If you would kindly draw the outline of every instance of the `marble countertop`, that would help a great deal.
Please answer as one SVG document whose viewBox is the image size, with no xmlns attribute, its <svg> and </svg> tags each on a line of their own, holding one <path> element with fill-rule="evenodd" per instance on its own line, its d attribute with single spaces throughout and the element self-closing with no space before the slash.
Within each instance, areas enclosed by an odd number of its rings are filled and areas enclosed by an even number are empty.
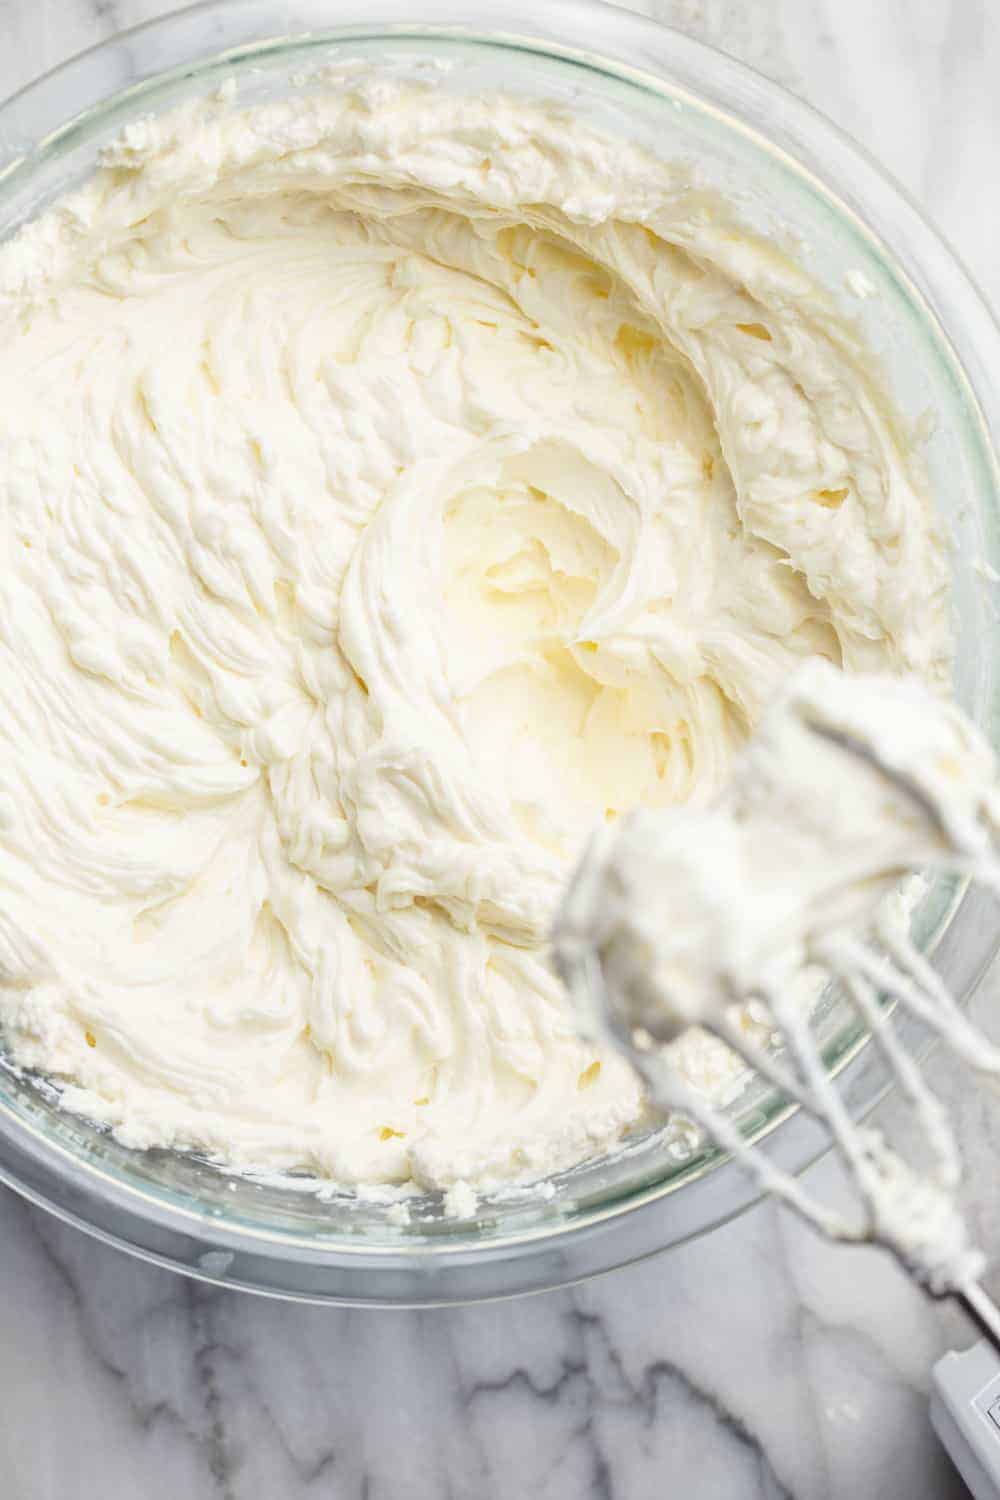
<svg viewBox="0 0 1000 1500">
<path fill-rule="evenodd" d="M 215 1290 L 127 1258 L 0 1191 L 0 1284 L 5 1324 L 0 1350 L 0 1493 L 8 1500 L 308 1500 L 508 1500 L 896 1500 L 955 1500 L 966 1493 L 931 1431 L 927 1413 L 929 1368 L 942 1350 L 972 1342 L 957 1316 L 926 1301 L 880 1253 L 832 1250 L 783 1212 L 766 1204 L 696 1244 L 582 1287 L 511 1303 L 450 1311 L 380 1313 L 300 1307 Z M 650 0 L 639 6 L 749 62 L 818 105 L 872 149 L 945 230 L 996 306 L 1000 306 L 1000 188 L 995 170 L 1000 139 L 1000 18 L 993 0 Z M 109 33 L 172 8 L 158 0 L 0 0 L 0 96 Z M 1000 1253 L 1000 1205 L 994 1188 L 1000 1111 L 938 1059 L 930 1071 L 957 1118 L 970 1170 L 969 1213 L 982 1244 Z M 829 1160 L 814 1171 L 813 1185 L 836 1201 L 845 1191 Z M 994 977 L 979 994 L 981 1015 L 997 1011 L 1000 981 Z"/>
</svg>

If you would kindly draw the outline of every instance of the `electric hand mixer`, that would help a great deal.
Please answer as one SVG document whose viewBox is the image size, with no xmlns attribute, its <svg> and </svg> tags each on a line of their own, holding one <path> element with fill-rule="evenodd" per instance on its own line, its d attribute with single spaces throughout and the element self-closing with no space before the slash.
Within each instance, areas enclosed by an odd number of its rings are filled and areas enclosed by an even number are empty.
<svg viewBox="0 0 1000 1500">
<path fill-rule="evenodd" d="M 611 1041 L 640 1072 L 654 1108 L 686 1117 L 753 1174 L 759 1185 L 835 1240 L 882 1244 L 932 1296 L 956 1299 L 988 1340 L 963 1355 L 947 1354 L 935 1369 L 933 1420 L 977 1500 L 1000 1495 L 1000 1312 L 978 1282 L 985 1260 L 971 1245 L 954 1197 L 962 1166 L 948 1118 L 891 1025 L 892 1008 L 911 1014 L 981 1076 L 1000 1078 L 1000 1052 L 975 1029 L 909 936 L 902 877 L 933 866 L 973 877 L 1000 894 L 1000 782 L 992 750 L 958 708 L 913 681 L 845 675 L 823 662 L 810 662 L 791 679 L 736 762 L 725 791 L 707 807 L 638 812 L 596 835 L 578 867 L 553 927 L 554 958 L 577 1006 L 581 1028 Z M 856 1223 L 831 1210 L 746 1139 L 729 1117 L 686 1083 L 672 1063 L 669 1044 L 691 1024 L 711 1032 L 826 1129 L 856 1189 L 862 1213 Z M 871 1036 L 913 1117 L 913 1141 L 927 1162 L 905 1158 L 875 1129 L 852 1120 L 822 1061 L 803 996 L 803 975 L 813 970 L 837 981 Z"/>
</svg>

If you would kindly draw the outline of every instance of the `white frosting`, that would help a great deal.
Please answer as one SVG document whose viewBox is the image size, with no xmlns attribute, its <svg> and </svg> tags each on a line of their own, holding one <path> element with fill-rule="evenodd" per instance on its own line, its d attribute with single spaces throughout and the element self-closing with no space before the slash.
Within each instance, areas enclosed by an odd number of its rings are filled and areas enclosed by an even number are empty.
<svg viewBox="0 0 1000 1500">
<path fill-rule="evenodd" d="M 972 874 L 1000 889 L 995 851 L 1000 827 L 1000 786 L 992 748 L 956 706 L 912 679 L 846 674 L 817 659 L 798 668 L 734 763 L 732 778 L 710 807 L 633 812 L 618 828 L 595 837 L 583 858 L 555 922 L 555 951 L 593 1030 L 607 1024 L 640 1066 L 663 1108 L 688 1103 L 719 1142 L 756 1171 L 763 1187 L 780 1194 L 837 1238 L 874 1238 L 889 1246 L 934 1291 L 964 1287 L 981 1267 L 953 1198 L 960 1161 L 940 1106 L 883 1023 L 876 997 L 880 990 L 896 998 L 981 1072 L 1000 1073 L 1000 1053 L 975 1031 L 915 948 L 885 898 L 916 867 L 943 867 Z M 702 1025 L 734 1046 L 748 1063 L 769 1066 L 752 1033 L 778 1028 L 798 1067 L 784 1076 L 792 1095 L 827 1125 L 854 1177 L 866 1215 L 860 1227 L 831 1214 L 739 1139 L 732 1127 L 677 1086 L 682 1040 L 691 1024 Z M 915 1160 L 903 1159 L 875 1130 L 853 1125 L 825 1073 L 796 989 L 812 964 L 841 978 L 864 1023 L 874 1028 L 891 1071 L 914 1110 Z M 750 996 L 758 996 L 755 1017 L 742 1009 Z"/>
<path fill-rule="evenodd" d="M 561 885 L 594 819 L 713 795 L 766 700 L 798 660 L 819 652 L 849 667 L 947 677 L 947 570 L 933 518 L 867 353 L 800 267 L 746 233 L 682 171 L 593 133 L 559 109 L 503 97 L 467 98 L 350 69 L 308 96 L 242 111 L 225 102 L 130 126 L 94 178 L 0 250 L 0 1012 L 14 1057 L 66 1080 L 66 1104 L 112 1124 L 127 1143 L 197 1145 L 235 1163 L 307 1167 L 346 1182 L 470 1183 L 565 1165 L 606 1147 L 642 1114 L 641 1090 L 623 1062 L 581 1040 L 543 947 Z M 732 1086 L 736 1068 L 724 1049 L 693 1035 L 682 1058 L 687 1077 L 711 1094 Z"/>
</svg>

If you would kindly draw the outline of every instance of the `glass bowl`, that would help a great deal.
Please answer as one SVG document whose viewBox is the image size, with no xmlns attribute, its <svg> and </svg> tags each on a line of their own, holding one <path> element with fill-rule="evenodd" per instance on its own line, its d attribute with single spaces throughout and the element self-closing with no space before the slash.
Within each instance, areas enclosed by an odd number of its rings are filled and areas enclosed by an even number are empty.
<svg viewBox="0 0 1000 1500">
<path fill-rule="evenodd" d="M 4 236 L 90 172 L 99 149 L 130 120 L 236 81 L 241 100 L 292 93 L 322 63 L 349 55 L 419 70 L 432 57 L 452 60 L 440 87 L 479 91 L 489 88 L 560 99 L 603 131 L 640 142 L 664 157 L 696 160 L 704 178 L 737 200 L 743 219 L 765 233 L 795 240 L 798 256 L 862 326 L 905 417 L 925 430 L 925 463 L 952 540 L 957 638 L 955 692 L 998 745 L 997 620 L 991 579 L 1000 574 L 998 493 L 1000 330 L 954 256 L 904 195 L 859 148 L 814 111 L 741 65 L 655 23 L 588 0 L 547 0 L 543 20 L 526 0 L 421 0 L 419 24 L 407 0 L 366 0 L 363 22 L 334 0 L 214 0 L 122 35 L 70 61 L 0 106 L 0 235 Z M 685 1151 L 669 1132 L 649 1131 L 607 1158 L 583 1164 L 538 1188 L 512 1188 L 482 1199 L 472 1220 L 448 1218 L 437 1195 L 420 1201 L 408 1226 L 391 1223 L 386 1205 L 318 1188 L 312 1179 L 230 1176 L 194 1154 L 128 1151 L 104 1131 L 60 1108 L 56 1088 L 0 1060 L 0 1180 L 71 1222 L 146 1258 L 228 1285 L 319 1301 L 422 1305 L 510 1295 L 575 1281 L 679 1243 L 728 1219 L 752 1202 L 756 1191 L 735 1166 L 709 1147 Z M 951 881 L 932 883 L 916 913 L 915 932 L 957 994 L 967 999 L 999 946 L 994 906 L 985 896 Z M 799 1171 L 826 1147 L 821 1132 L 755 1079 L 731 1108 L 740 1126 L 785 1167 Z M 827 1065 L 839 1071 L 851 1111 L 864 1113 L 884 1087 L 879 1068 L 849 1009 L 830 992 L 816 1021 Z M 845 276 L 852 285 L 871 289 L 863 301 L 850 296 Z"/>
</svg>

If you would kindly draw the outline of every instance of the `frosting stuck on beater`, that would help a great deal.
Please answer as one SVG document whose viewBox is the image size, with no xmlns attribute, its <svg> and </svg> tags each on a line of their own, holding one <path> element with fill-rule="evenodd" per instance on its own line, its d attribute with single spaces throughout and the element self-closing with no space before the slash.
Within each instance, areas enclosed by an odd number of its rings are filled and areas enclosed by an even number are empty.
<svg viewBox="0 0 1000 1500">
<path fill-rule="evenodd" d="M 755 1172 L 762 1187 L 781 1196 L 836 1238 L 877 1240 L 889 1247 L 934 1291 L 962 1289 L 982 1268 L 952 1196 L 961 1171 L 957 1150 L 943 1110 L 887 1027 L 878 995 L 894 998 L 978 1071 L 1000 1074 L 1000 1054 L 966 1019 L 885 899 L 913 869 L 939 867 L 972 875 L 999 891 L 1000 786 L 993 749 L 956 706 L 912 679 L 844 674 L 820 659 L 800 665 L 737 757 L 726 788 L 707 808 L 633 812 L 618 828 L 596 835 L 580 863 L 553 927 L 556 958 L 592 1031 L 609 1028 L 640 1069 L 662 1109 L 688 1108 L 713 1137 Z M 857 1186 L 866 1215 L 860 1226 L 826 1210 L 684 1086 L 680 1053 L 691 1025 L 705 1026 L 827 1126 Z M 826 1071 L 800 995 L 810 964 L 841 980 L 864 1025 L 874 1032 L 889 1070 L 913 1111 L 911 1135 L 926 1159 L 904 1159 L 874 1129 L 853 1123 Z M 743 1007 L 756 996 L 756 1031 L 784 1041 L 792 1066 L 771 1061 Z"/>
<path fill-rule="evenodd" d="M 134 1144 L 196 1145 L 232 1163 L 306 1167 L 344 1182 L 456 1183 L 547 1172 L 608 1148 L 643 1112 L 641 1087 L 617 1055 L 582 1041 L 544 948 L 560 891 L 592 825 L 637 806 L 703 805 L 717 793 L 764 704 L 800 660 L 821 654 L 848 668 L 948 679 L 947 568 L 934 519 L 869 356 L 822 291 L 784 253 L 750 235 L 682 169 L 595 134 L 561 109 L 498 95 L 472 98 L 349 68 L 302 98 L 240 110 L 226 101 L 129 126 L 92 180 L 0 250 L 0 1017 L 14 1058 L 65 1081 L 64 1099 Z M 723 1048 L 694 1033 L 679 1044 L 684 1076 L 710 1096 L 731 1087 L 738 1066 Z"/>
</svg>

